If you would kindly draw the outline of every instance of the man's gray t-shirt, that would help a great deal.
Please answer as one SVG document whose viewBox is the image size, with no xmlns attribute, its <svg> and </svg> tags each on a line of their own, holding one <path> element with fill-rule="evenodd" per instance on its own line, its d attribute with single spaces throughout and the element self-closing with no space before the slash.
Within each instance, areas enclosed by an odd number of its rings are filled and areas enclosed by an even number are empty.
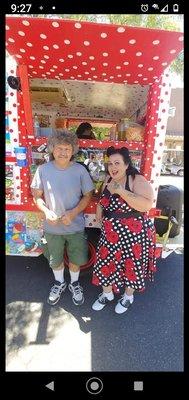
<svg viewBox="0 0 189 400">
<path fill-rule="evenodd" d="M 93 190 L 94 186 L 90 176 L 85 167 L 78 163 L 74 162 L 68 167 L 64 169 L 63 168 L 59 168 L 54 164 L 54 160 L 39 166 L 33 178 L 31 185 L 31 188 L 43 190 L 44 197 L 46 205 L 50 210 L 55 212 L 58 217 L 62 216 L 64 212 L 72 209 L 76 207 L 84 194 Z M 44 231 L 48 233 L 57 234 L 69 234 L 81 231 L 83 231 L 85 225 L 83 212 L 79 213 L 69 226 L 62 223 L 55 225 L 49 224 L 45 219 L 44 223 Z"/>
</svg>

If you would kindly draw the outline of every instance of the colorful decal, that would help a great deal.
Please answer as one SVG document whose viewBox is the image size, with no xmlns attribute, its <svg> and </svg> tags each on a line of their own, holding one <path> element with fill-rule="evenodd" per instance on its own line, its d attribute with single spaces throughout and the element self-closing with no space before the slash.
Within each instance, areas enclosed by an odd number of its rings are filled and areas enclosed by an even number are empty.
<svg viewBox="0 0 189 400">
<path fill-rule="evenodd" d="M 42 248 L 41 239 L 43 235 L 43 217 L 41 213 L 29 212 L 12 211 L 6 213 L 6 254 L 9 255 L 35 256 L 39 256 L 42 252 Z"/>
<path fill-rule="evenodd" d="M 15 201 L 15 194 L 14 185 L 13 170 L 14 166 L 10 164 L 5 166 L 5 192 L 6 202 L 9 203 L 14 203 Z"/>
<path fill-rule="evenodd" d="M 30 150 L 31 154 L 31 163 L 30 167 L 31 179 L 31 181 L 33 177 L 39 165 L 40 165 L 48 161 L 49 160 L 49 156 L 47 152 L 47 146 L 46 144 L 43 144 L 39 145 L 31 146 Z"/>
</svg>

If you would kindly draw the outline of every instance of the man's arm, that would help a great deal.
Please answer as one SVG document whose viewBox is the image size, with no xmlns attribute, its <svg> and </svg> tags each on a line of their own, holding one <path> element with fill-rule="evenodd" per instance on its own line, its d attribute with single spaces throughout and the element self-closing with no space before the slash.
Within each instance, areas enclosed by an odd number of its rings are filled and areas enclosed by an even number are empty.
<svg viewBox="0 0 189 400">
<path fill-rule="evenodd" d="M 30 188 L 33 196 L 34 202 L 37 206 L 40 211 L 44 212 L 45 216 L 49 223 L 54 224 L 56 224 L 59 220 L 54 212 L 48 209 L 43 198 L 43 190 Z"/>
<path fill-rule="evenodd" d="M 39 210 L 45 213 L 46 209 L 47 211 L 48 209 L 43 198 L 43 190 L 31 188 L 31 192 L 33 197 L 34 202 L 37 206 Z"/>
</svg>

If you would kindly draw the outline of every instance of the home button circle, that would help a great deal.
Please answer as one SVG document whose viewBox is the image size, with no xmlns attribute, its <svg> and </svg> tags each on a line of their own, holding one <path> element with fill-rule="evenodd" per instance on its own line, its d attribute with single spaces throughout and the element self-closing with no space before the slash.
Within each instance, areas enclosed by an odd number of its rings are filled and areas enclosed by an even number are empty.
<svg viewBox="0 0 189 400">
<path fill-rule="evenodd" d="M 102 391 L 103 387 L 103 383 L 102 382 L 99 378 L 95 377 L 93 377 L 89 379 L 86 383 L 86 387 L 87 391 L 91 394 L 98 394 Z"/>
</svg>

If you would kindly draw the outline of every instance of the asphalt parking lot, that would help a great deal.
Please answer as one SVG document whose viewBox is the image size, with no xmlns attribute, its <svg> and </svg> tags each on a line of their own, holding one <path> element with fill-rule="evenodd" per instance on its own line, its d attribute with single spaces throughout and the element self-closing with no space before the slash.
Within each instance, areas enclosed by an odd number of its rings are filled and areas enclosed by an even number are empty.
<svg viewBox="0 0 189 400">
<path fill-rule="evenodd" d="M 75 306 L 72 302 L 70 293 L 67 288 L 57 306 L 50 307 L 46 301 L 52 280 L 52 274 L 43 255 L 36 258 L 7 256 L 6 270 L 6 371 L 183 371 L 183 254 L 172 253 L 165 259 L 158 259 L 158 270 L 156 274 L 154 283 L 147 283 L 146 291 L 135 295 L 135 301 L 126 314 L 120 315 L 115 314 L 114 309 L 115 304 L 108 305 L 102 312 L 96 312 L 91 309 L 91 304 L 99 293 L 99 289 L 91 285 L 91 269 L 81 273 L 80 281 L 84 289 L 85 303 L 79 307 Z M 69 281 L 69 274 L 66 270 L 66 280 Z"/>
</svg>

